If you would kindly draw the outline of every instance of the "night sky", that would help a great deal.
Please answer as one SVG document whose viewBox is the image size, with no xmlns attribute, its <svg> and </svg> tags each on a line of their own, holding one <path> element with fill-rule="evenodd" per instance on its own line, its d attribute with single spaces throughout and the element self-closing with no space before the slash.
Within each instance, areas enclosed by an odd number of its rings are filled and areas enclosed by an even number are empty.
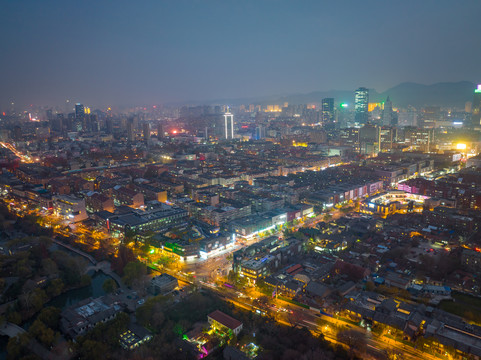
<svg viewBox="0 0 481 360">
<path fill-rule="evenodd" d="M 481 29 L 480 24 L 481 4 L 479 0 L 448 1 L 436 0 L 334 1 L 312 0 L 150 0 L 129 1 L 69 0 L 0 0 L 0 107 L 13 101 L 20 106 L 27 103 L 63 106 L 65 99 L 94 106 L 147 104 L 275 95 L 334 89 L 350 90 L 363 85 L 381 91 L 405 81 L 429 84 L 442 81 L 481 81 Z"/>
</svg>

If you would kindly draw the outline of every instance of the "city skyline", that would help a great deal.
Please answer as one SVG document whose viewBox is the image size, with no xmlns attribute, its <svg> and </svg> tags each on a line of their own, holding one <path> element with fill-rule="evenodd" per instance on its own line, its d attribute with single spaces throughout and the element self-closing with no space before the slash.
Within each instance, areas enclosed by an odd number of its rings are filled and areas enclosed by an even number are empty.
<svg viewBox="0 0 481 360">
<path fill-rule="evenodd" d="M 337 359 L 475 360 L 481 358 L 481 91 L 479 29 L 480 1 L 414 0 L 397 1 L 187 0 L 102 1 L 0 0 L 0 297 L 0 360 L 81 359 L 212 359 L 262 360 Z"/>
<path fill-rule="evenodd" d="M 481 6 L 478 2 L 470 1 L 457 8 L 450 1 L 417 3 L 413 2 L 391 3 L 387 6 L 378 2 L 331 4 L 320 4 L 310 1 L 294 5 L 290 2 L 244 2 L 242 6 L 231 2 L 150 2 L 139 4 L 120 2 L 115 6 L 90 2 L 58 6 L 55 2 L 31 3 L 21 8 L 17 3 L 5 2 L 0 20 L 4 29 L 1 36 L 4 56 L 0 60 L 0 66 L 4 71 L 0 96 L 2 108 L 13 101 L 20 106 L 27 104 L 44 105 L 62 104 L 67 99 L 97 106 L 109 105 L 204 101 L 213 99 L 259 97 L 334 89 L 353 89 L 363 86 L 381 91 L 399 83 L 413 81 L 428 84 L 444 81 L 480 81 L 477 65 L 481 56 L 481 50 L 473 45 L 476 41 L 477 14 Z"/>
</svg>

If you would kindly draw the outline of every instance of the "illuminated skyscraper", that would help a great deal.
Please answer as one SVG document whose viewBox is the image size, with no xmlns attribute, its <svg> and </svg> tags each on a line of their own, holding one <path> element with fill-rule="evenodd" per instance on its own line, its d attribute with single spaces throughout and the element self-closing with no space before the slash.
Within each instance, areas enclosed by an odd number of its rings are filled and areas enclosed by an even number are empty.
<svg viewBox="0 0 481 360">
<path fill-rule="evenodd" d="M 369 96 L 369 89 L 362 87 L 355 90 L 355 121 L 360 124 L 366 124 L 369 118 L 368 110 Z"/>
<path fill-rule="evenodd" d="M 234 125 L 233 114 L 229 112 L 227 112 L 223 115 L 224 117 L 224 131 L 225 139 L 234 139 Z"/>
<path fill-rule="evenodd" d="M 349 116 L 350 115 L 349 110 L 349 105 L 346 103 L 341 103 L 338 108 L 336 112 L 336 128 L 341 129 L 346 128 L 348 127 L 348 123 L 350 119 Z"/>
<path fill-rule="evenodd" d="M 481 125 L 481 84 L 479 84 L 474 92 L 474 94 L 472 106 L 472 116 L 471 120 L 472 120 L 473 127 L 480 127 Z"/>
<path fill-rule="evenodd" d="M 382 114 L 382 125 L 385 126 L 389 126 L 393 125 L 393 116 L 392 103 L 390 100 L 389 96 L 388 96 L 386 101 L 384 104 L 384 108 Z"/>
<path fill-rule="evenodd" d="M 325 124 L 333 123 L 335 118 L 334 115 L 334 98 L 323 98 L 322 101 L 321 105 L 322 111 L 322 123 Z"/>
<path fill-rule="evenodd" d="M 86 130 L 84 125 L 85 109 L 83 104 L 77 103 L 75 106 L 75 122 L 74 131 L 79 131 Z"/>
<path fill-rule="evenodd" d="M 254 138 L 255 140 L 259 140 L 265 138 L 266 136 L 266 130 L 265 126 L 262 125 L 258 125 L 255 129 L 255 134 Z"/>
<path fill-rule="evenodd" d="M 85 109 L 83 104 L 77 103 L 75 106 L 75 117 L 78 118 L 82 118 L 85 114 Z"/>
</svg>

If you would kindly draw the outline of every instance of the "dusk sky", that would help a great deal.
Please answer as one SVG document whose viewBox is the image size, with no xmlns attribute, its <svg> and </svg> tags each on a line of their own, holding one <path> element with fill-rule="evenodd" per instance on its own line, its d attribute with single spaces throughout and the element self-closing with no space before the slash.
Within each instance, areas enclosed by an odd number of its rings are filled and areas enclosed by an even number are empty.
<svg viewBox="0 0 481 360">
<path fill-rule="evenodd" d="M 100 1 L 0 0 L 0 107 L 9 104 L 62 105 L 66 99 L 94 106 L 149 104 L 177 101 L 200 101 L 214 99 L 263 96 L 334 89 L 349 90 L 364 86 L 382 91 L 406 81 L 430 84 L 441 81 L 480 80 L 481 49 L 479 16 L 481 12 L 481 2 L 477 0 L 452 1 L 430 0 L 375 1 L 267 0 L 204 0 Z"/>
</svg>

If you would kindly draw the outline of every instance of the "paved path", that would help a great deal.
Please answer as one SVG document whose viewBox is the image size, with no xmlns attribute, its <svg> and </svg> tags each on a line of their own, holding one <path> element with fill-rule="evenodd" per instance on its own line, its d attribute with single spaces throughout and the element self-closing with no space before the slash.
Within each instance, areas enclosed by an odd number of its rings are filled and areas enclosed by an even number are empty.
<svg viewBox="0 0 481 360">
<path fill-rule="evenodd" d="M 22 333 L 23 333 L 27 332 L 22 328 L 14 324 L 9 322 L 5 322 L 1 327 L 0 325 L 0 334 L 3 335 L 10 337 L 14 337 Z"/>
<path fill-rule="evenodd" d="M 56 239 L 53 239 L 53 242 L 88 259 L 92 265 L 86 268 L 85 272 L 94 271 L 101 271 L 115 280 L 120 288 L 124 288 L 125 286 L 120 277 L 116 273 L 111 270 L 111 264 L 107 261 L 103 261 L 99 263 L 90 255 L 80 250 L 62 242 Z"/>
<path fill-rule="evenodd" d="M 53 241 L 54 243 L 80 255 L 84 257 L 90 261 L 93 265 L 97 265 L 97 261 L 90 255 L 80 250 L 62 242 L 54 238 Z"/>
</svg>

